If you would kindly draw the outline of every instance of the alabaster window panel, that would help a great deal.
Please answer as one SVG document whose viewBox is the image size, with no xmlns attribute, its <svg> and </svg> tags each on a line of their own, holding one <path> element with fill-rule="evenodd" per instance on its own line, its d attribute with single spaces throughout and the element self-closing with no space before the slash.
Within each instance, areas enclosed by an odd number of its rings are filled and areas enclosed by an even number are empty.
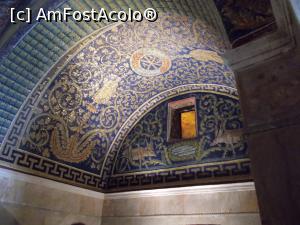
<svg viewBox="0 0 300 225">
<path fill-rule="evenodd" d="M 177 100 L 179 101 L 170 102 L 168 105 L 168 141 L 180 141 L 180 140 L 196 138 L 197 136 L 197 121 L 196 102 L 195 98 L 187 98 L 189 99 Z"/>
</svg>

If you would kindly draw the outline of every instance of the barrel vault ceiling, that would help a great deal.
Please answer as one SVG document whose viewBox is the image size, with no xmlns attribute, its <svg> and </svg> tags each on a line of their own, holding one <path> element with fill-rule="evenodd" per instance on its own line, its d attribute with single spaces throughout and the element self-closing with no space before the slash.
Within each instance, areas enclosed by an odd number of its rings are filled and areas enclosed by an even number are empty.
<svg viewBox="0 0 300 225">
<path fill-rule="evenodd" d="M 147 174 L 143 176 L 143 169 L 139 168 L 143 178 L 130 175 L 122 176 L 115 169 L 115 164 L 119 164 L 126 139 L 148 113 L 152 113 L 168 100 L 184 94 L 197 93 L 198 98 L 206 98 L 203 93 L 214 93 L 218 102 L 228 102 L 232 107 L 237 104 L 237 94 L 232 70 L 224 62 L 220 55 L 227 54 L 227 60 L 234 65 L 236 51 L 250 48 L 252 43 L 268 36 L 287 32 L 282 24 L 287 23 L 286 19 L 277 20 L 277 14 L 287 14 L 278 9 L 281 3 L 272 0 L 273 11 L 269 1 L 239 1 L 173 0 L 152 1 L 132 0 L 77 0 L 73 1 L 42 1 L 45 8 L 60 10 L 67 7 L 80 11 L 103 7 L 109 10 L 119 10 L 129 8 L 140 10 L 150 7 L 160 12 L 158 22 L 126 23 L 108 23 L 44 22 L 28 25 L 18 25 L 17 31 L 5 21 L 7 11 L 2 10 L 0 16 L 2 37 L 1 41 L 0 84 L 0 122 L 1 164 L 14 169 L 92 189 L 101 190 L 130 183 L 135 186 L 148 182 L 149 172 L 154 171 L 153 176 L 165 176 L 163 182 L 175 176 L 180 181 L 184 175 L 177 174 L 194 174 L 193 170 L 207 174 L 204 180 L 208 182 L 210 176 L 215 178 L 217 173 L 225 174 L 220 180 L 227 176 L 237 175 L 238 179 L 249 179 L 249 163 L 246 150 L 236 157 L 230 156 L 217 160 L 218 166 L 214 168 L 205 168 L 206 158 L 194 160 L 191 166 L 180 167 L 182 172 L 176 170 L 178 164 L 147 168 Z M 154 57 L 161 62 L 151 72 L 141 67 L 141 60 L 148 57 Z M 24 7 L 25 3 L 20 1 L 8 1 L 4 7 Z M 238 110 L 230 114 L 234 118 L 241 118 Z M 117 174 L 113 180 L 109 180 L 113 174 Z M 277 49 L 275 41 L 273 48 L 268 50 Z M 34 0 L 26 4 L 34 5 Z M 161 160 L 160 154 L 156 160 Z"/>
</svg>

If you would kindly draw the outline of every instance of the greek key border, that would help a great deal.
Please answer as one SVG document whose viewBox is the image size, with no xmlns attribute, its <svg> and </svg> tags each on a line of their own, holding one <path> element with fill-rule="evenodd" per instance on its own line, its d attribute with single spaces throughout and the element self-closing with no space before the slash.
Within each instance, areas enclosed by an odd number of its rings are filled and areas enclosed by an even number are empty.
<svg viewBox="0 0 300 225">
<path fill-rule="evenodd" d="M 214 183 L 229 182 L 228 177 L 230 177 L 230 181 L 247 181 L 251 180 L 250 172 L 251 168 L 250 161 L 249 159 L 245 159 L 241 160 L 237 160 L 225 162 L 204 164 L 200 165 L 196 165 L 189 167 L 178 168 L 167 170 L 150 171 L 146 173 L 142 174 L 135 174 L 135 173 L 123 175 L 115 175 L 108 178 L 104 188 L 110 191 L 117 191 L 145 189 L 149 188 L 162 187 L 173 187 L 179 185 L 198 184 L 196 185 L 205 184 L 210 184 Z"/>
</svg>

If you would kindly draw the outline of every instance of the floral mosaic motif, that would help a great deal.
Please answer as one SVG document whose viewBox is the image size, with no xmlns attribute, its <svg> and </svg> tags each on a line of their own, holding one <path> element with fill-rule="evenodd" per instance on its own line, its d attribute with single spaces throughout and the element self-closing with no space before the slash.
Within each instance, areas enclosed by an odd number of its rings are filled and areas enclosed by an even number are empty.
<svg viewBox="0 0 300 225">
<path fill-rule="evenodd" d="M 147 170 L 164 169 L 173 167 L 212 162 L 217 162 L 247 158 L 248 152 L 242 136 L 242 129 L 241 114 L 238 100 L 218 94 L 204 93 L 195 93 L 176 97 L 161 104 L 144 116 L 132 130 L 127 137 L 122 146 L 116 159 L 114 173 L 117 174 Z M 191 97 L 196 97 L 197 106 L 198 134 L 197 138 L 190 140 L 185 140 L 174 142 L 167 142 L 167 135 L 168 107 L 168 102 Z"/>
<path fill-rule="evenodd" d="M 149 22 L 116 24 L 96 35 L 76 52 L 54 77 L 42 93 L 27 125 L 19 148 L 64 164 L 95 174 L 99 174 L 106 154 L 117 133 L 133 112 L 139 108 L 146 101 L 164 91 L 186 84 L 210 84 L 223 85 L 234 88 L 235 84 L 233 74 L 229 67 L 224 64 L 219 55 L 222 51 L 222 41 L 211 33 L 210 29 L 202 23 L 185 17 L 160 14 L 159 20 L 154 23 Z M 147 155 L 141 155 L 139 149 L 134 151 L 137 165 L 145 159 L 153 159 L 154 165 L 162 165 L 164 161 L 155 161 L 154 151 L 151 151 L 151 143 L 149 142 Z"/>
</svg>

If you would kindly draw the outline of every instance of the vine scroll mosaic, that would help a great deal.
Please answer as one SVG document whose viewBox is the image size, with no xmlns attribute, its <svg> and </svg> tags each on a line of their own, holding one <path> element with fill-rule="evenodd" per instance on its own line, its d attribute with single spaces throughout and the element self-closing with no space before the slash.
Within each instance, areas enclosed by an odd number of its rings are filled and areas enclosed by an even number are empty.
<svg viewBox="0 0 300 225">
<path fill-rule="evenodd" d="M 158 169 L 166 168 L 165 176 L 158 175 L 158 179 L 164 178 L 159 183 L 163 183 L 184 167 L 187 175 L 196 168 L 201 169 L 208 162 L 201 152 L 208 148 L 207 141 L 201 139 L 193 160 L 179 165 L 168 152 L 164 156 L 160 153 L 152 159 L 157 163 L 148 163 L 137 166 L 131 158 L 131 166 L 125 165 L 121 158 L 126 155 L 126 149 L 129 145 L 127 135 L 132 136 L 136 125 L 149 111 L 151 116 L 155 107 L 173 97 L 191 92 L 211 93 L 211 98 L 221 102 L 220 94 L 238 110 L 238 105 L 233 74 L 229 67 L 225 65 L 220 55 L 223 51 L 223 43 L 212 30 L 201 21 L 182 16 L 161 14 L 157 22 L 127 23 L 117 23 L 95 33 L 80 43 L 59 62 L 55 68 L 46 75 L 36 87 L 22 107 L 1 147 L 0 156 L 2 165 L 44 177 L 92 189 L 103 190 L 111 187 L 132 186 L 141 187 L 148 184 L 139 179 L 131 182 L 128 181 L 128 172 L 136 172 L 147 179 L 149 171 L 154 171 L 154 175 L 162 172 Z M 217 173 L 227 172 L 228 180 L 234 173 L 249 174 L 249 163 L 245 148 L 233 151 L 236 155 L 230 155 L 225 152 L 228 146 L 220 145 L 217 169 L 209 175 L 213 180 Z M 226 103 L 221 109 L 227 110 Z M 213 151 L 218 152 L 216 144 Z M 192 148 L 186 152 L 195 152 Z M 155 181 L 151 178 L 151 185 Z"/>
</svg>

